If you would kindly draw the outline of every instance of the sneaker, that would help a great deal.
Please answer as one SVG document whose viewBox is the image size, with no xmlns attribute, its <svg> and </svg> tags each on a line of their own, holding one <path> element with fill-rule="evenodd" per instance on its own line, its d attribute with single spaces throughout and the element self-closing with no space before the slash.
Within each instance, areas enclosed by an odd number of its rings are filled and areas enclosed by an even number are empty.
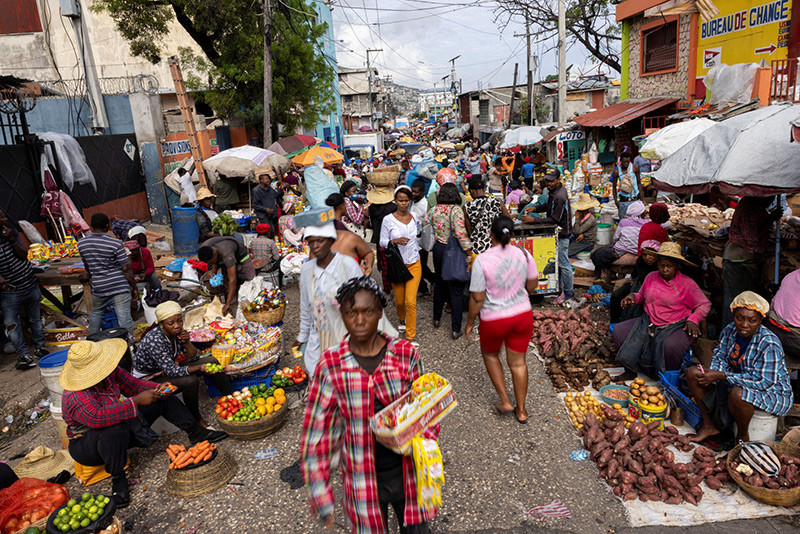
<svg viewBox="0 0 800 534">
<path fill-rule="evenodd" d="M 406 326 L 403 324 L 399 324 L 397 328 L 399 332 L 405 332 L 406 330 Z"/>
<path fill-rule="evenodd" d="M 19 358 L 17 363 L 15 367 L 18 370 L 26 370 L 37 367 L 36 362 L 29 356 L 31 355 L 27 355 Z"/>
<path fill-rule="evenodd" d="M 420 344 L 419 343 L 415 341 L 412 341 L 410 342 L 413 347 L 418 349 L 420 346 Z"/>
<path fill-rule="evenodd" d="M 49 352 L 46 348 L 42 347 L 37 349 L 36 349 L 34 354 L 35 354 L 36 359 L 39 359 L 49 354 Z"/>
</svg>

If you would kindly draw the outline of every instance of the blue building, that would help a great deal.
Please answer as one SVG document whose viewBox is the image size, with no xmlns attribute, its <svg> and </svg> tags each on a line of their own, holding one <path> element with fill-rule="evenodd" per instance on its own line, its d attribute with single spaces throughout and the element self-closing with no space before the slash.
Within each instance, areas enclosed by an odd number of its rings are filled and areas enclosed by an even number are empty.
<svg viewBox="0 0 800 534">
<path fill-rule="evenodd" d="M 338 75 L 338 67 L 334 36 L 334 28 L 330 0 L 310 0 L 316 14 L 316 22 L 327 24 L 327 31 L 322 40 L 322 52 L 333 71 L 333 100 L 337 108 L 326 117 L 322 118 L 313 131 L 307 130 L 306 134 L 315 136 L 333 143 L 340 147 L 342 146 L 342 138 L 343 132 L 341 99 Z"/>
</svg>

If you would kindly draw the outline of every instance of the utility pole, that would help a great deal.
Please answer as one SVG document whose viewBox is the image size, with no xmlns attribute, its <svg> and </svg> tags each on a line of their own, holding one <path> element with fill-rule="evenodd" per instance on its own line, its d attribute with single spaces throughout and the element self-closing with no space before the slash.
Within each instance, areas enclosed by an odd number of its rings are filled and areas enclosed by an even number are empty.
<svg viewBox="0 0 800 534">
<path fill-rule="evenodd" d="M 533 84 L 532 77 L 531 54 L 531 42 L 530 19 L 526 9 L 525 18 L 526 29 L 525 34 L 514 34 L 514 37 L 525 37 L 526 41 L 527 55 L 526 54 L 527 76 L 527 95 L 529 110 L 529 125 L 534 125 L 533 110 L 533 99 L 532 90 Z"/>
<path fill-rule="evenodd" d="M 272 102 L 272 35 L 273 15 L 271 5 L 271 0 L 264 0 L 263 8 L 264 14 L 264 49 L 263 53 L 264 73 L 264 91 L 263 110 L 264 108 L 263 125 L 262 144 L 265 149 L 273 143 L 272 136 L 271 108 Z"/>
<path fill-rule="evenodd" d="M 89 103 L 92 113 L 92 134 L 103 133 L 105 129 L 109 127 L 109 121 L 107 115 L 93 54 L 91 43 L 88 37 L 88 32 L 85 20 L 82 15 L 83 9 L 83 4 L 79 0 L 71 5 L 71 9 L 67 11 L 62 10 L 62 16 L 70 18 L 78 47 L 79 61 L 84 73 Z"/>
<path fill-rule="evenodd" d="M 515 63 L 515 67 L 513 81 L 511 96 L 510 101 L 508 119 L 507 128 L 510 128 L 514 111 L 514 103 L 517 83 L 518 67 L 518 63 Z"/>
<path fill-rule="evenodd" d="M 559 62 L 558 85 L 558 126 L 562 127 L 566 122 L 566 97 L 567 93 L 566 66 L 566 55 L 565 42 L 566 38 L 565 7 L 565 0 L 559 0 L 558 23 L 558 50 Z"/>
<path fill-rule="evenodd" d="M 373 118 L 374 110 L 373 106 L 372 93 L 373 95 L 372 86 L 372 71 L 370 65 L 370 58 L 369 56 L 370 52 L 375 53 L 382 52 L 382 49 L 367 49 L 366 52 L 367 69 L 368 81 L 368 90 L 369 108 L 370 112 L 369 119 L 370 130 L 374 130 Z"/>
</svg>

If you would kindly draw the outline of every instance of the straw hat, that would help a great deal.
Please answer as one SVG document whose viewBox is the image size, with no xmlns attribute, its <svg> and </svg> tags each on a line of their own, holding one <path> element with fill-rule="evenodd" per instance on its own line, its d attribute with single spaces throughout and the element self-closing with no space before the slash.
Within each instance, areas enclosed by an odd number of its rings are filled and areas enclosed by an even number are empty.
<svg viewBox="0 0 800 534">
<path fill-rule="evenodd" d="M 20 478 L 34 478 L 46 480 L 56 475 L 65 470 L 74 473 L 74 461 L 66 450 L 62 450 L 54 451 L 47 447 L 40 445 L 27 454 L 21 462 L 13 469 L 16 475 Z"/>
<path fill-rule="evenodd" d="M 370 203 L 377 204 L 386 204 L 392 202 L 394 199 L 393 187 L 376 187 L 368 191 L 366 195 L 367 199 Z"/>
<path fill-rule="evenodd" d="M 661 244 L 656 256 L 669 258 L 678 260 L 688 265 L 695 266 L 682 255 L 682 249 L 681 245 L 675 242 L 670 242 L 668 241 Z"/>
<path fill-rule="evenodd" d="M 591 209 L 595 207 L 599 206 L 599 201 L 593 198 L 590 194 L 586 193 L 581 193 L 577 202 L 572 203 L 572 209 L 576 211 L 583 211 Z"/>
<path fill-rule="evenodd" d="M 197 190 L 197 199 L 198 201 L 202 200 L 206 198 L 216 198 L 216 195 L 211 192 L 207 187 L 202 187 Z"/>
<path fill-rule="evenodd" d="M 116 338 L 97 342 L 85 341 L 80 341 L 72 345 L 69 350 L 67 360 L 61 372 L 59 382 L 63 389 L 67 391 L 79 391 L 87 389 L 97 384 L 106 378 L 115 370 L 128 347 L 127 341 Z"/>
</svg>

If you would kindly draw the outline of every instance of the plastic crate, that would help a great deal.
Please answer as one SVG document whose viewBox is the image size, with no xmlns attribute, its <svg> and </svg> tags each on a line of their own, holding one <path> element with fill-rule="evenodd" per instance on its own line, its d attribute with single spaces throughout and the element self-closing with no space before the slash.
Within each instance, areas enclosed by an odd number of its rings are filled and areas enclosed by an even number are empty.
<svg viewBox="0 0 800 534">
<path fill-rule="evenodd" d="M 685 422 L 696 429 L 702 422 L 702 416 L 696 404 L 682 393 L 679 388 L 679 377 L 680 371 L 666 371 L 659 373 L 659 383 L 662 390 L 669 397 L 680 407 L 685 411 Z"/>
<path fill-rule="evenodd" d="M 234 392 L 245 387 L 250 387 L 263 384 L 270 386 L 274 375 L 280 363 L 280 358 L 275 363 L 247 374 L 235 377 L 231 377 L 230 381 Z M 210 397 L 217 397 L 223 395 L 214 385 L 208 377 L 204 377 Z"/>
<path fill-rule="evenodd" d="M 107 308 L 104 312 L 101 319 L 101 330 L 108 330 L 113 329 L 118 327 L 118 321 L 116 313 L 113 308 Z"/>
</svg>

